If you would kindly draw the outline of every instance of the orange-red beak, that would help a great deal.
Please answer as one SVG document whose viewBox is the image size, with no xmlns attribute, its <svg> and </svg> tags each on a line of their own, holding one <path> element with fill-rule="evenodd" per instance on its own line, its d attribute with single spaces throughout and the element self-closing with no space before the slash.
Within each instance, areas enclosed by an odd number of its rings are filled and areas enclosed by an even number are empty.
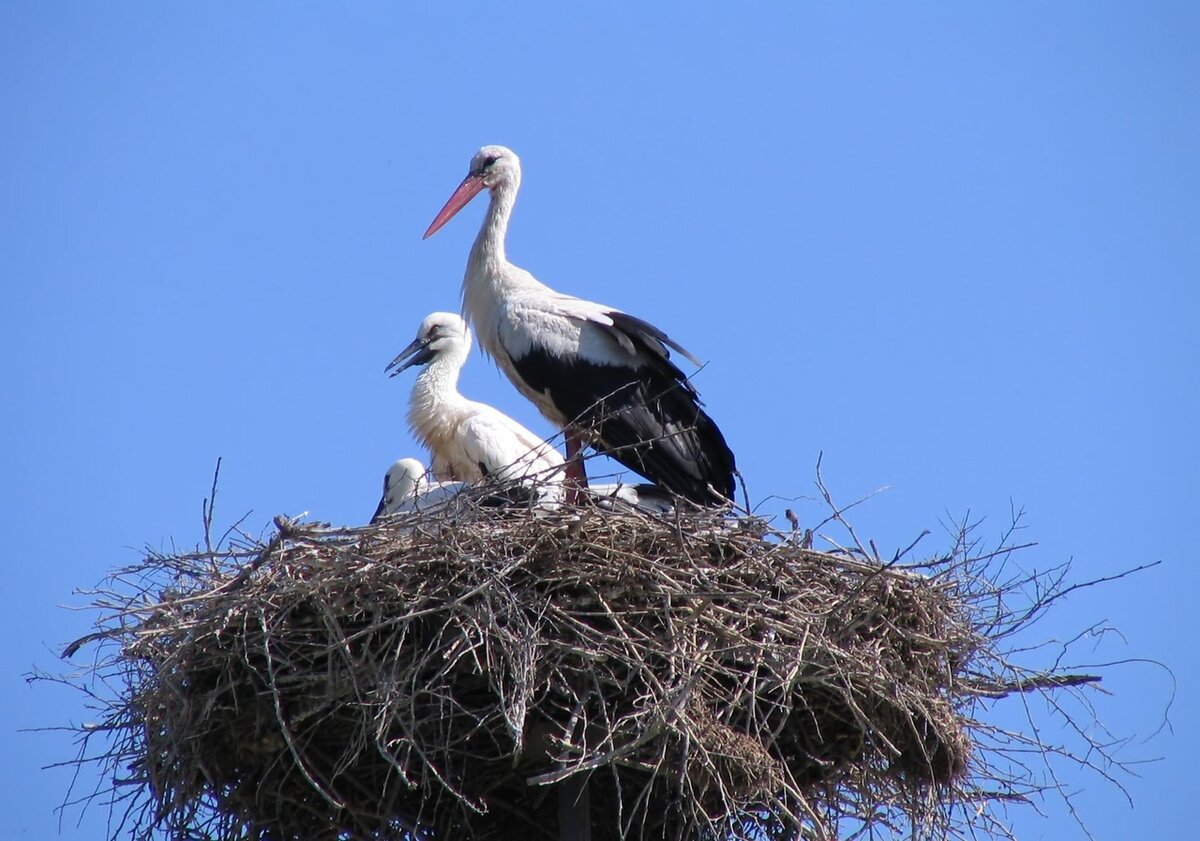
<svg viewBox="0 0 1200 841">
<path fill-rule="evenodd" d="M 423 235 L 423 239 L 427 239 L 435 233 L 484 188 L 484 184 L 481 175 L 470 173 L 460 184 L 439 212 Z"/>
</svg>

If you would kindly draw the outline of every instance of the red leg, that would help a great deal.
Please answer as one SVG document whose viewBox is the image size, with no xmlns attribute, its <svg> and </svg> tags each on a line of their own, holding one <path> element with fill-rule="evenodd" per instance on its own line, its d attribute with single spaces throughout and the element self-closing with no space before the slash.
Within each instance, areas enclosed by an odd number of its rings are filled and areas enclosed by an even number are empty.
<svg viewBox="0 0 1200 841">
<path fill-rule="evenodd" d="M 578 505 L 581 500 L 580 490 L 588 485 L 582 454 L 583 443 L 573 431 L 565 431 L 566 451 L 566 474 L 565 478 L 566 496 L 566 502 L 570 505 Z"/>
</svg>

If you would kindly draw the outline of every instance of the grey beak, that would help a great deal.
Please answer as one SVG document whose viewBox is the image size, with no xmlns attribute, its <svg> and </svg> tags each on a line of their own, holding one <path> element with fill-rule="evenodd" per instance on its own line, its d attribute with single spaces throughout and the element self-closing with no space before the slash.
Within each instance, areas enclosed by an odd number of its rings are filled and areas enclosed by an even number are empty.
<svg viewBox="0 0 1200 841">
<path fill-rule="evenodd" d="M 436 356 L 428 347 L 428 341 L 417 338 L 401 351 L 385 369 L 385 373 L 390 372 L 392 378 L 413 365 L 426 365 Z"/>
</svg>

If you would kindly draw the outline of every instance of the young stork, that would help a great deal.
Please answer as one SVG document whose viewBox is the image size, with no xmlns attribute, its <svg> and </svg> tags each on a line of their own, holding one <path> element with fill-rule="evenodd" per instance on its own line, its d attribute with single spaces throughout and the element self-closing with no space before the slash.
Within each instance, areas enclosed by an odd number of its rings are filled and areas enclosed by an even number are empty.
<svg viewBox="0 0 1200 841">
<path fill-rule="evenodd" d="M 518 480 L 540 481 L 556 486 L 561 483 L 564 461 L 556 450 L 516 421 L 488 405 L 470 400 L 459 393 L 457 386 L 458 378 L 471 346 L 470 332 L 460 315 L 436 311 L 421 322 L 416 338 L 384 369 L 394 376 L 414 365 L 426 366 L 412 387 L 407 418 L 412 432 L 431 452 L 433 477 L 442 481 L 478 482 L 489 477 L 503 481 Z"/>
<path fill-rule="evenodd" d="M 382 497 L 370 522 L 375 523 L 383 518 L 397 514 L 438 508 L 468 487 L 465 482 L 430 482 L 426 476 L 426 467 L 416 458 L 404 458 L 395 462 L 385 473 Z M 619 509 L 623 506 L 635 508 L 648 513 L 667 514 L 674 510 L 674 497 L 654 485 L 633 485 L 620 483 L 595 485 L 587 489 L 588 498 L 602 509 Z M 529 504 L 529 499 L 511 493 L 486 497 L 481 504 L 494 506 Z M 552 509 L 558 500 L 554 494 L 541 493 L 537 504 Z"/>
<path fill-rule="evenodd" d="M 439 504 L 463 489 L 463 483 L 432 483 L 427 479 L 425 466 L 416 458 L 404 458 L 395 462 L 385 473 L 382 498 L 370 522 L 374 523 L 384 517 Z"/>
<path fill-rule="evenodd" d="M 469 172 L 423 235 L 427 239 L 486 187 L 491 203 L 470 253 L 462 287 L 464 312 L 477 333 L 482 349 L 493 358 L 521 393 L 566 434 L 568 475 L 576 484 L 587 485 L 579 451 L 586 442 L 645 477 L 694 502 L 709 504 L 733 498 L 735 459 L 716 423 L 701 409 L 697 392 L 669 356 L 671 348 L 698 366 L 698 360 L 656 326 L 614 308 L 566 295 L 551 289 L 505 258 L 505 236 L 522 175 L 518 156 L 503 146 L 484 146 L 471 160 Z"/>
<path fill-rule="evenodd" d="M 397 514 L 418 511 L 434 511 L 444 506 L 469 486 L 466 482 L 451 481 L 447 482 L 431 481 L 427 478 L 425 466 L 416 458 L 403 458 L 391 465 L 385 474 L 383 496 L 370 522 L 374 523 L 383 518 Z M 511 505 L 528 506 L 532 501 L 539 505 L 553 506 L 561 495 L 557 487 L 534 489 L 510 486 L 477 500 L 480 505 L 488 507 L 503 507 Z"/>
</svg>

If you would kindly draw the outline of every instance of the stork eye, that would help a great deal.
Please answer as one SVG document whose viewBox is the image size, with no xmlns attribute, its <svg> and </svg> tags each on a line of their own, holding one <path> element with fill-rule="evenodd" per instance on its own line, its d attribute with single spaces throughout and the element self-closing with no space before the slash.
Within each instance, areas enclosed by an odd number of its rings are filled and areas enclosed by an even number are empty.
<svg viewBox="0 0 1200 841">
<path fill-rule="evenodd" d="M 485 158 L 482 163 L 482 168 L 486 169 L 492 166 L 499 160 L 498 156 L 491 155 Z"/>
</svg>

